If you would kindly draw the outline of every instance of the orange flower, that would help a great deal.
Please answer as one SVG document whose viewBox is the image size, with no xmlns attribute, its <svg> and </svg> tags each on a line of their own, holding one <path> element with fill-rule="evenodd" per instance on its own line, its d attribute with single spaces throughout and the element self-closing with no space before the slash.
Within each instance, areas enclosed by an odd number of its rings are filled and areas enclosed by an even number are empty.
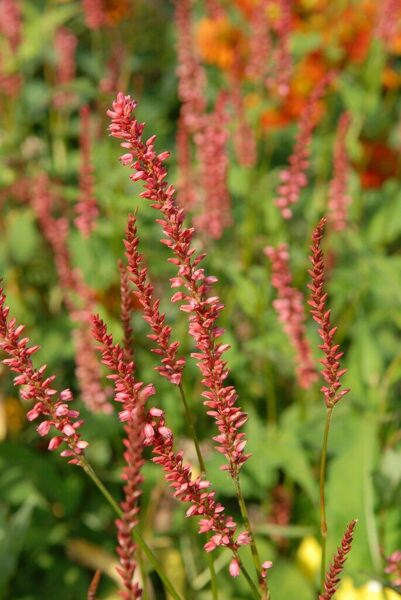
<svg viewBox="0 0 401 600">
<path fill-rule="evenodd" d="M 382 75 L 382 82 L 384 87 L 388 89 L 393 90 L 398 89 L 401 85 L 401 75 L 393 68 L 389 66 L 384 68 Z"/>
<path fill-rule="evenodd" d="M 366 0 L 366 1 L 348 6 L 339 16 L 335 24 L 328 18 L 327 27 L 323 33 L 323 37 L 326 44 L 330 45 L 339 46 L 344 51 L 346 58 L 355 63 L 359 64 L 363 62 L 367 55 L 376 21 L 376 4 L 375 0 Z"/>
<path fill-rule="evenodd" d="M 234 0 L 233 4 L 243 12 L 247 17 L 251 16 L 254 9 L 260 2 L 260 0 Z"/>
<path fill-rule="evenodd" d="M 362 144 L 364 148 L 364 155 L 363 164 L 356 167 L 359 168 L 362 188 L 371 189 L 379 188 L 388 179 L 397 176 L 398 154 L 384 143 L 380 142 L 364 140 Z"/>
<path fill-rule="evenodd" d="M 230 23 L 226 16 L 222 16 L 217 19 L 203 18 L 199 23 L 196 38 L 200 56 L 205 63 L 215 65 L 223 70 L 227 71 L 231 70 L 237 60 L 245 56 L 247 51 L 246 41 L 244 36 L 240 29 Z"/>
<path fill-rule="evenodd" d="M 132 7 L 130 0 L 104 0 L 104 8 L 105 18 L 107 25 L 111 26 L 115 26 L 128 15 Z"/>
</svg>

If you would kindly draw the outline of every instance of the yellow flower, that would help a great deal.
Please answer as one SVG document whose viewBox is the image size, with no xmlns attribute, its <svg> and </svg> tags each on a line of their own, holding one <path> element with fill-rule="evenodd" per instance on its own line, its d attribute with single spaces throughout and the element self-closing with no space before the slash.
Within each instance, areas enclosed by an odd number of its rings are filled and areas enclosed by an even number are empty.
<svg viewBox="0 0 401 600">
<path fill-rule="evenodd" d="M 354 587 L 352 579 L 346 576 L 341 582 L 340 586 L 336 595 L 336 600 L 360 600 L 359 591 Z"/>
<path fill-rule="evenodd" d="M 379 582 L 373 580 L 368 582 L 363 586 L 355 589 L 352 579 L 347 577 L 342 580 L 337 593 L 336 594 L 336 600 L 399 600 L 399 595 L 389 588 L 383 588 Z"/>
<path fill-rule="evenodd" d="M 322 554 L 321 547 L 315 538 L 311 536 L 308 536 L 303 539 L 297 551 L 297 560 L 303 570 L 308 577 L 314 578 L 320 567 Z"/>
</svg>

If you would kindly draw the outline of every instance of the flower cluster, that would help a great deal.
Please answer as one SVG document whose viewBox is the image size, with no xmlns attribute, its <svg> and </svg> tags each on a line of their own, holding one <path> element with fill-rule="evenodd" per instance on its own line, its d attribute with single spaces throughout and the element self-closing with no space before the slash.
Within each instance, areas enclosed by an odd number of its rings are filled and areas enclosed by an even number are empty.
<svg viewBox="0 0 401 600">
<path fill-rule="evenodd" d="M 269 25 L 266 14 L 268 6 L 269 0 L 260 0 L 262 1 L 254 6 L 251 14 L 250 23 L 250 27 L 251 31 L 249 45 L 249 54 L 246 69 L 246 75 L 251 79 L 257 82 L 264 81 L 266 77 L 268 65 L 272 50 L 272 46 L 269 29 Z"/>
<path fill-rule="evenodd" d="M 385 0 L 379 5 L 376 29 L 376 35 L 384 44 L 388 45 L 393 39 L 397 33 L 398 29 L 400 14 L 400 6 L 398 0 Z"/>
<path fill-rule="evenodd" d="M 39 346 L 29 346 L 29 338 L 21 336 L 25 328 L 21 325 L 17 325 L 15 318 L 8 319 L 9 309 L 5 304 L 6 298 L 2 288 L 0 288 L 0 347 L 9 357 L 2 361 L 10 370 L 18 374 L 14 379 L 14 386 L 22 386 L 21 397 L 27 401 L 34 401 L 35 405 L 27 414 L 28 421 L 42 419 L 36 430 L 40 436 L 46 436 L 53 428 L 57 430 L 57 434 L 50 439 L 48 450 L 57 450 L 63 443 L 69 448 L 61 451 L 61 456 L 69 458 L 69 462 L 73 464 L 80 464 L 83 451 L 89 444 L 80 438 L 78 431 L 83 422 L 79 417 L 79 411 L 69 409 L 68 403 L 73 399 L 70 389 L 65 389 L 59 393 L 52 386 L 56 376 L 45 376 L 46 364 L 38 369 L 34 368 L 31 357 L 38 350 Z"/>
<path fill-rule="evenodd" d="M 202 208 L 202 212 L 195 220 L 197 228 L 206 232 L 210 237 L 217 239 L 221 237 L 225 229 L 231 222 L 231 204 L 229 192 L 227 186 L 227 178 L 229 162 L 226 150 L 229 134 L 227 128 L 228 117 L 226 109 L 228 99 L 225 93 L 221 93 L 216 101 L 215 111 L 203 116 L 202 129 L 195 134 L 194 139 L 197 148 L 200 165 L 200 180 L 204 197 Z"/>
<path fill-rule="evenodd" d="M 335 593 L 340 580 L 339 576 L 343 569 L 344 564 L 348 554 L 350 552 L 353 539 L 354 530 L 357 522 L 357 520 L 352 520 L 349 524 L 342 539 L 340 547 L 338 547 L 337 552 L 331 565 L 326 575 L 324 585 L 324 593 L 319 595 L 319 600 L 331 600 Z"/>
<path fill-rule="evenodd" d="M 292 67 L 292 59 L 289 47 L 292 22 L 291 0 L 279 0 L 279 7 L 280 15 L 276 27 L 276 33 L 278 38 L 278 42 L 275 51 L 275 57 L 274 62 L 276 66 L 274 77 L 269 76 L 267 81 L 270 88 L 273 86 L 280 96 L 284 97 L 288 95 L 290 88 L 290 79 Z"/>
<path fill-rule="evenodd" d="M 289 168 L 282 170 L 280 174 L 281 185 L 278 188 L 278 196 L 275 201 L 284 219 L 291 219 L 292 215 L 292 211 L 290 207 L 298 202 L 301 190 L 307 185 L 307 181 L 306 171 L 309 165 L 310 146 L 314 129 L 316 125 L 316 113 L 319 101 L 322 98 L 327 87 L 331 82 L 334 75 L 330 71 L 317 85 L 313 90 L 305 107 L 300 118 L 298 131 L 293 152 L 289 159 Z"/>
<path fill-rule="evenodd" d="M 231 78 L 231 84 L 230 95 L 236 121 L 236 125 L 233 137 L 235 151 L 237 160 L 240 165 L 247 167 L 251 167 L 256 164 L 257 156 L 256 142 L 253 130 L 247 121 L 246 116 L 243 96 L 241 90 L 239 68 L 233 74 Z M 227 173 L 224 178 L 227 179 Z"/>
<path fill-rule="evenodd" d="M 163 411 L 153 407 L 149 412 L 145 432 L 145 445 L 152 446 L 152 451 L 154 455 L 153 462 L 162 466 L 166 474 L 166 479 L 175 491 L 174 496 L 182 502 L 189 502 L 191 505 L 185 516 L 200 516 L 199 533 L 213 532 L 213 534 L 204 547 L 207 552 L 212 552 L 217 546 L 225 546 L 232 550 L 235 556 L 239 546 L 251 543 L 248 532 L 241 533 L 235 541 L 234 537 L 237 527 L 232 517 L 225 516 L 225 508 L 215 500 L 215 492 L 209 490 L 210 482 L 199 476 L 194 480 L 190 467 L 183 463 L 183 452 L 174 453 L 174 437 L 172 431 L 166 426 Z M 238 572 L 232 573 L 230 568 L 231 574 L 235 576 Z"/>
<path fill-rule="evenodd" d="M 397 550 L 390 555 L 386 560 L 385 572 L 392 575 L 394 577 L 393 582 L 396 587 L 401 588 L 401 550 Z"/>
<path fill-rule="evenodd" d="M 128 268 L 126 266 L 123 261 L 119 261 L 118 265 L 120 274 L 120 319 L 123 331 L 123 343 L 125 358 L 128 362 L 134 362 L 133 339 L 133 330 L 131 324 L 131 317 L 133 306 L 133 293 L 130 287 L 129 274 Z"/>
<path fill-rule="evenodd" d="M 80 196 L 75 208 L 77 216 L 75 220 L 75 224 L 85 237 L 89 236 L 93 228 L 99 212 L 96 200 L 94 196 L 94 182 L 93 167 L 91 163 L 90 122 L 90 112 L 88 106 L 83 106 L 80 112 L 81 124 L 80 144 L 81 154 L 81 163 L 79 180 Z"/>
<path fill-rule="evenodd" d="M 105 18 L 104 10 L 103 5 L 103 0 L 82 0 L 82 7 L 84 12 L 86 24 L 87 24 L 88 28 L 96 30 L 100 28 L 104 24 Z"/>
<path fill-rule="evenodd" d="M 180 309 L 189 314 L 189 331 L 195 341 L 198 351 L 193 353 L 203 376 L 202 382 L 206 389 L 203 395 L 206 399 L 205 404 L 209 409 L 208 414 L 215 419 L 220 434 L 214 438 L 218 444 L 217 449 L 227 457 L 228 465 L 221 467 L 230 471 L 232 477 L 236 478 L 242 465 L 250 456 L 244 453 L 246 443 L 243 433 L 239 433 L 239 429 L 245 422 L 247 417 L 235 404 L 237 396 L 234 386 L 226 386 L 224 382 L 228 375 L 227 365 L 222 356 L 229 346 L 218 341 L 224 331 L 216 325 L 216 321 L 223 306 L 217 296 L 208 297 L 208 293 L 216 278 L 206 276 L 204 269 L 198 267 L 205 255 L 197 255 L 191 243 L 195 229 L 184 227 L 184 211 L 178 207 L 174 199 L 175 189 L 166 182 L 167 171 L 163 163 L 168 157 L 167 151 L 157 155 L 154 149 L 155 136 L 150 137 L 145 143 L 142 139 L 144 125 L 130 116 L 137 104 L 129 97 L 119 93 L 108 115 L 112 118 L 109 129 L 112 136 L 123 140 L 121 145 L 127 152 L 120 158 L 123 164 L 135 171 L 130 177 L 134 181 L 141 180 L 145 182 L 145 189 L 140 196 L 151 200 L 151 206 L 161 212 L 163 219 L 158 220 L 166 237 L 162 241 L 172 252 L 174 256 L 168 260 L 178 267 L 178 276 L 171 279 L 172 288 L 184 287 L 187 292 L 179 291 L 172 296 L 172 302 L 184 302 Z"/>
<path fill-rule="evenodd" d="M 16 0 L 0 0 L 0 31 L 7 39 L 13 52 L 15 52 L 19 46 L 21 41 L 21 35 L 22 17 L 20 3 Z"/>
<path fill-rule="evenodd" d="M 302 293 L 292 285 L 292 276 L 289 266 L 289 261 L 288 248 L 286 244 L 280 244 L 277 248 L 269 247 L 265 247 L 265 253 L 271 261 L 272 267 L 272 284 L 278 292 L 278 298 L 274 300 L 273 305 L 277 312 L 280 320 L 289 339 L 296 353 L 296 369 L 298 382 L 301 388 L 308 389 L 316 381 L 317 375 L 314 365 L 311 349 L 308 341 L 306 337 L 304 301 Z"/>
<path fill-rule="evenodd" d="M 74 33 L 64 26 L 57 30 L 54 42 L 57 56 L 57 66 L 56 81 L 59 86 L 65 86 L 75 77 L 75 53 L 78 41 Z M 73 94 L 65 90 L 59 90 L 54 97 L 54 103 L 57 108 L 64 108 L 68 106 L 74 98 Z"/>
<path fill-rule="evenodd" d="M 206 108 L 205 95 L 206 78 L 204 70 L 198 58 L 195 53 L 193 45 L 193 37 L 191 25 L 191 4 L 190 0 L 175 0 L 176 7 L 175 14 L 175 18 L 177 34 L 177 46 L 178 62 L 177 75 L 179 83 L 178 93 L 182 103 L 181 116 L 184 126 L 191 132 L 199 130 L 201 117 L 204 113 Z"/>
<path fill-rule="evenodd" d="M 345 138 L 351 123 L 351 117 L 350 113 L 346 112 L 340 118 L 336 134 L 334 153 L 334 163 L 333 176 L 330 184 L 329 193 L 329 201 L 330 221 L 336 231 L 341 231 L 346 228 L 347 220 L 347 209 L 351 199 L 347 191 L 348 178 L 350 165 L 345 143 Z"/>
<path fill-rule="evenodd" d="M 321 362 L 324 368 L 321 373 L 328 385 L 321 388 L 321 390 L 324 395 L 326 406 L 332 408 L 345 395 L 349 392 L 349 389 L 340 390 L 341 386 L 340 380 L 347 370 L 341 369 L 339 360 L 344 355 L 338 344 L 334 344 L 334 337 L 337 327 L 331 327 L 330 316 L 331 311 L 326 307 L 327 294 L 324 290 L 325 276 L 324 256 L 321 247 L 321 243 L 327 218 L 322 218 L 313 233 L 312 239 L 313 243 L 311 247 L 312 254 L 310 260 L 312 264 L 312 268 L 309 272 L 312 282 L 308 287 L 311 291 L 311 297 L 308 303 L 311 307 L 311 313 L 314 319 L 319 325 L 318 333 L 322 340 L 323 344 L 319 346 L 325 355 Z"/>
<path fill-rule="evenodd" d="M 177 191 L 177 198 L 180 205 L 186 210 L 190 210 L 195 206 L 197 199 L 195 175 L 192 165 L 191 138 L 190 132 L 186 124 L 182 114 L 178 123 L 176 141 L 176 150 L 178 170 Z"/>
<path fill-rule="evenodd" d="M 76 353 L 77 377 L 81 390 L 83 400 L 90 410 L 110 413 L 112 408 L 102 387 L 100 366 L 96 358 L 91 336 L 89 318 L 94 309 L 95 303 L 93 291 L 86 285 L 79 270 L 73 268 L 68 245 L 68 235 L 69 227 L 67 219 L 63 217 L 56 218 L 52 216 L 53 200 L 49 179 L 44 174 L 37 178 L 34 186 L 32 202 L 42 233 L 52 249 L 60 286 L 63 292 L 63 299 L 72 319 L 77 325 L 74 335 Z"/>
<path fill-rule="evenodd" d="M 152 349 L 153 352 L 161 357 L 162 366 L 155 367 L 157 371 L 175 385 L 180 385 L 182 378 L 182 371 L 185 365 L 185 359 L 177 357 L 177 353 L 179 346 L 179 342 L 170 342 L 171 331 L 171 327 L 165 324 L 165 315 L 160 313 L 159 308 L 160 301 L 154 299 L 154 289 L 148 280 L 147 271 L 146 267 L 141 266 L 143 262 L 142 257 L 138 250 L 139 239 L 138 239 L 135 216 L 130 215 L 126 232 L 126 238 L 124 241 L 128 263 L 130 278 L 136 287 L 135 293 L 142 307 L 144 319 L 150 326 L 153 333 L 147 336 L 157 344 L 157 348 Z"/>
<path fill-rule="evenodd" d="M 141 486 L 143 479 L 141 473 L 143 462 L 142 452 L 144 439 L 145 409 L 146 402 L 155 392 L 153 385 L 146 385 L 136 380 L 134 375 L 135 367 L 133 361 L 127 362 L 125 350 L 119 345 L 113 342 L 112 336 L 108 333 L 105 323 L 97 316 L 92 316 L 92 333 L 99 345 L 98 349 L 102 352 L 102 362 L 108 367 L 111 372 L 107 377 L 114 382 L 115 390 L 115 401 L 122 404 L 122 410 L 119 414 L 120 420 L 125 423 L 126 437 L 124 441 L 125 448 L 124 457 L 126 464 L 122 476 L 126 483 L 124 487 L 125 498 L 121 505 L 122 517 L 116 521 L 119 545 L 117 549 L 120 557 L 121 566 L 118 570 L 123 580 L 125 588 L 123 599 L 130 600 L 141 597 L 141 591 L 138 585 L 132 580 L 136 567 L 135 554 L 136 546 L 132 538 L 132 532 L 138 521 L 139 506 L 138 501 L 141 494 Z"/>
</svg>

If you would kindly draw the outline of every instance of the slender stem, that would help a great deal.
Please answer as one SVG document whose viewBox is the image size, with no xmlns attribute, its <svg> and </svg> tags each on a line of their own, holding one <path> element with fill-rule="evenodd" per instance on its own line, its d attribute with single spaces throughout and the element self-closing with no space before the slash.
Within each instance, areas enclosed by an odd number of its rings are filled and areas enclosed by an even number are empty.
<svg viewBox="0 0 401 600">
<path fill-rule="evenodd" d="M 269 600 L 270 596 L 266 579 L 262 578 L 262 567 L 260 557 L 258 552 L 252 527 L 250 521 L 245 501 L 242 492 L 238 475 L 238 474 L 233 478 L 241 514 L 251 539 L 250 546 L 254 564 L 256 573 L 262 592 L 263 600 Z"/>
<path fill-rule="evenodd" d="M 235 488 L 241 514 L 247 530 L 250 536 L 251 540 L 250 546 L 257 576 L 260 577 L 261 571 L 261 562 L 258 551 L 256 545 L 253 532 L 249 518 L 246 506 L 240 485 L 238 474 L 234 479 Z"/>
<path fill-rule="evenodd" d="M 238 562 L 240 569 L 240 571 L 245 577 L 252 590 L 254 597 L 258 600 L 261 598 L 260 593 L 255 584 L 241 560 L 238 553 L 234 552 L 235 557 Z"/>
<path fill-rule="evenodd" d="M 180 382 L 179 386 L 180 396 L 183 404 L 188 425 L 195 447 L 199 465 L 202 475 L 206 475 L 206 469 L 199 442 L 193 420 L 182 384 Z M 212 597 L 213 600 L 218 600 L 218 588 L 213 556 L 209 553 L 207 553 L 207 559 L 210 572 Z"/>
<path fill-rule="evenodd" d="M 86 474 L 91 478 L 94 483 L 113 509 L 119 518 L 123 517 L 123 512 L 118 504 L 111 494 L 97 475 L 91 465 L 82 456 L 81 461 L 81 465 Z"/>
<path fill-rule="evenodd" d="M 326 414 L 326 418 L 323 439 L 320 466 L 320 524 L 322 547 L 321 574 L 321 584 L 323 589 L 325 577 L 326 563 L 326 551 L 327 529 L 326 511 L 325 492 L 326 467 L 327 463 L 327 454 L 328 440 L 333 407 L 328 407 Z"/>
<path fill-rule="evenodd" d="M 202 455 L 193 420 L 182 384 L 180 382 L 179 386 L 180 395 L 182 402 L 184 406 L 185 414 L 190 432 L 194 443 L 199 464 L 199 467 L 203 475 L 205 475 L 206 471 L 204 460 Z"/>
<path fill-rule="evenodd" d="M 157 558 L 153 552 L 142 537 L 137 527 L 135 527 L 132 532 L 135 541 L 141 549 L 160 578 L 166 589 L 174 600 L 183 600 L 179 593 L 175 589 L 170 580 L 161 567 Z M 87 462 L 85 458 L 80 457 L 80 464 L 87 475 L 89 476 L 113 509 L 119 518 L 121 518 L 123 514 L 121 509 L 113 497 L 96 474 L 91 465 Z"/>
<path fill-rule="evenodd" d="M 213 556 L 209 553 L 207 553 L 207 557 L 209 569 L 210 571 L 211 581 L 211 585 L 212 599 L 214 600 L 218 600 L 218 589 L 216 573 L 214 564 L 214 560 Z"/>
</svg>

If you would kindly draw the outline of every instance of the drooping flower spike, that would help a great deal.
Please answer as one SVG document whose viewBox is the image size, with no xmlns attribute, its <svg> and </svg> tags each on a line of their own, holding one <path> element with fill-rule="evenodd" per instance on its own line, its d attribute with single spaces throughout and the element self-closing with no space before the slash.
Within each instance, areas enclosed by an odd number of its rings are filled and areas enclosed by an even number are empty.
<svg viewBox="0 0 401 600">
<path fill-rule="evenodd" d="M 0 288 L 0 349 L 9 356 L 1 361 L 13 372 L 18 374 L 14 379 L 14 386 L 21 386 L 20 396 L 23 400 L 36 402 L 27 414 L 28 421 L 41 420 L 36 431 L 43 437 L 52 434 L 49 444 L 49 450 L 55 450 L 64 444 L 68 448 L 61 451 L 61 456 L 68 458 L 70 463 L 80 465 L 83 452 L 88 445 L 81 437 L 78 431 L 83 422 L 79 417 L 79 411 L 69 409 L 69 403 L 74 399 L 71 392 L 68 388 L 59 392 L 51 386 L 55 379 L 55 375 L 45 376 L 46 364 L 37 369 L 33 365 L 31 356 L 38 351 L 39 345 L 29 346 L 30 339 L 22 336 L 24 329 L 24 325 L 17 325 L 15 318 L 9 318 L 9 308 L 5 305 L 6 299 L 3 288 Z"/>
<path fill-rule="evenodd" d="M 250 543 L 250 535 L 246 532 L 242 532 L 235 540 L 234 536 L 237 526 L 232 517 L 227 517 L 223 506 L 215 500 L 215 492 L 209 489 L 211 484 L 200 476 L 194 479 L 190 467 L 183 462 L 183 452 L 174 452 L 174 439 L 173 432 L 165 424 L 164 412 L 157 408 L 152 408 L 149 412 L 145 432 L 145 445 L 151 446 L 154 455 L 153 462 L 161 465 L 166 473 L 166 479 L 174 490 L 174 497 L 183 502 L 189 502 L 191 505 L 185 516 L 200 516 L 199 533 L 213 532 L 212 538 L 203 546 L 208 553 L 220 546 L 228 547 L 234 554 L 234 560 L 240 545 L 246 545 Z M 240 571 L 233 573 L 230 567 L 231 576 L 236 576 Z"/>
<path fill-rule="evenodd" d="M 37 177 L 33 187 L 32 204 L 34 210 L 44 237 L 49 244 L 52 250 L 60 287 L 63 293 L 63 300 L 69 312 L 71 319 L 76 325 L 73 335 L 75 347 L 76 374 L 83 400 L 89 410 L 110 413 L 112 409 L 108 396 L 102 385 L 102 379 L 100 367 L 93 344 L 90 328 L 90 314 L 94 312 L 95 302 L 94 293 L 84 280 L 81 271 L 73 266 L 68 244 L 69 226 L 68 220 L 64 216 L 56 218 L 52 215 L 54 198 L 51 189 L 51 183 L 46 174 L 42 174 Z"/>
</svg>

